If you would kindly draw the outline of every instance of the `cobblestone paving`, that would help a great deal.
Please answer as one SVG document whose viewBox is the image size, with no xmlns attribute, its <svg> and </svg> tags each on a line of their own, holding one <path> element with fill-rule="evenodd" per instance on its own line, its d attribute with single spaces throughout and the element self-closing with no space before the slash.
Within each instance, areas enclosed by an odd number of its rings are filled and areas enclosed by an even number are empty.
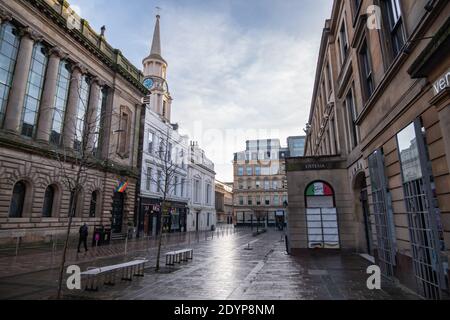
<svg viewBox="0 0 450 320">
<path fill-rule="evenodd" d="M 159 273 L 154 273 L 155 249 L 136 251 L 125 256 L 101 259 L 81 264 L 83 270 L 90 265 L 100 266 L 130 260 L 135 257 L 146 256 L 150 259 L 144 278 L 138 278 L 130 282 L 118 282 L 114 287 L 101 287 L 98 292 L 65 292 L 68 299 L 98 299 L 159 300 L 171 299 L 180 300 L 201 300 L 205 299 L 226 300 L 274 300 L 353 299 L 418 299 L 417 296 L 391 283 L 383 283 L 382 290 L 371 291 L 366 288 L 366 268 L 370 263 L 355 254 L 332 252 L 313 252 L 294 257 L 285 254 L 285 244 L 281 233 L 272 231 L 255 238 L 247 231 L 205 241 L 192 242 L 188 245 L 194 249 L 194 260 L 188 263 L 184 263 L 173 268 L 165 268 Z M 55 293 L 57 270 L 53 269 L 14 276 L 0 277 L 0 299 L 47 299 Z M 164 252 L 177 248 L 186 248 L 187 243 L 166 248 Z M 251 250 L 247 250 L 249 242 Z"/>
</svg>

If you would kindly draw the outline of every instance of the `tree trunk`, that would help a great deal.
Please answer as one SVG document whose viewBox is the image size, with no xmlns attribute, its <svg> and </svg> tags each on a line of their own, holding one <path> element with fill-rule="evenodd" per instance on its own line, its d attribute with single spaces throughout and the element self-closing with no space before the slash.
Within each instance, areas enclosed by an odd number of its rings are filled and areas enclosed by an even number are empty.
<svg viewBox="0 0 450 320">
<path fill-rule="evenodd" d="M 62 288 L 63 276 L 65 267 L 67 250 L 68 250 L 68 245 L 69 243 L 71 226 L 74 212 L 73 212 L 76 201 L 77 196 L 74 196 L 69 213 L 69 218 L 66 237 L 63 252 L 60 268 L 59 278 L 58 281 L 58 285 L 57 298 L 58 300 L 62 298 Z"/>
<path fill-rule="evenodd" d="M 156 266 L 155 270 L 157 273 L 160 269 L 160 259 L 162 243 L 163 224 L 164 222 L 164 213 L 166 205 L 166 204 L 165 200 L 164 200 L 161 207 L 162 208 L 160 216 L 160 225 L 158 237 L 158 246 L 157 253 Z"/>
</svg>

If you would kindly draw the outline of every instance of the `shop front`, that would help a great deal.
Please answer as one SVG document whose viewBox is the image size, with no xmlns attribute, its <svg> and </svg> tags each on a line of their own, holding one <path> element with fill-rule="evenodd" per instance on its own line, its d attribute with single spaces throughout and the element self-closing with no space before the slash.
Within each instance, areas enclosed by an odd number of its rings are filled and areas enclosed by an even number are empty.
<svg viewBox="0 0 450 320">
<path fill-rule="evenodd" d="M 158 234 L 161 227 L 160 220 L 161 222 L 162 204 L 162 200 L 149 198 L 141 198 L 140 210 L 141 224 L 141 232 L 146 236 L 155 236 Z M 187 203 L 168 201 L 166 204 L 168 213 L 164 215 L 162 220 L 163 224 L 163 233 L 186 232 L 187 207 Z"/>
</svg>

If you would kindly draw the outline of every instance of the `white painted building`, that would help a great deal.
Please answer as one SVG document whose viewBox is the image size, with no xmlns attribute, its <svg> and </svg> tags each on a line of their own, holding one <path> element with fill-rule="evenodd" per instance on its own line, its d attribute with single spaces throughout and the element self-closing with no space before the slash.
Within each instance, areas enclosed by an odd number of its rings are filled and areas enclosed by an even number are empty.
<svg viewBox="0 0 450 320">
<path fill-rule="evenodd" d="M 168 65 L 161 55 L 160 28 L 160 17 L 157 16 L 151 51 L 149 56 L 143 60 L 144 84 L 152 93 L 145 99 L 146 106 L 141 119 L 143 126 L 140 139 L 141 143 L 141 172 L 138 217 L 139 232 L 148 235 L 155 235 L 159 230 L 159 218 L 163 198 L 165 175 L 169 176 L 170 180 L 167 198 L 169 202 L 170 217 L 164 219 L 164 232 L 185 232 L 188 200 L 188 151 L 189 137 L 178 133 L 178 124 L 171 124 L 171 104 L 172 100 L 166 80 L 166 74 Z M 175 169 L 168 174 L 166 168 L 168 162 L 165 149 L 169 150 L 170 166 L 174 165 Z"/>
<path fill-rule="evenodd" d="M 188 176 L 190 182 L 188 190 L 189 194 L 189 212 L 187 218 L 187 231 L 194 231 L 211 230 L 212 227 L 217 225 L 217 222 L 215 206 L 215 178 L 214 163 L 206 157 L 205 153 L 195 142 L 191 142 L 189 152 Z"/>
</svg>

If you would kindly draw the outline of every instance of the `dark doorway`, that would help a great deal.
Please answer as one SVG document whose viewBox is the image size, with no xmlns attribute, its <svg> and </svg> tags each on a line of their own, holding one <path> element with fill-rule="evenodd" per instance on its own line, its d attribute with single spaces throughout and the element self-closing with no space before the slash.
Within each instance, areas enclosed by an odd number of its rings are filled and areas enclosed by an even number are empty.
<svg viewBox="0 0 450 320">
<path fill-rule="evenodd" d="M 372 251 L 371 245 L 371 241 L 370 238 L 372 234 L 371 225 L 370 223 L 369 212 L 368 193 L 366 188 L 363 188 L 361 192 L 360 199 L 363 212 L 363 214 L 365 233 L 367 251 L 370 255 Z"/>
<path fill-rule="evenodd" d="M 111 228 L 113 233 L 121 233 L 122 231 L 123 220 L 124 198 L 124 194 L 122 193 L 117 193 L 117 191 L 114 195 L 113 199 L 112 208 L 112 219 Z"/>
<path fill-rule="evenodd" d="M 196 230 L 198 233 L 199 229 L 199 212 L 196 212 Z"/>
</svg>

